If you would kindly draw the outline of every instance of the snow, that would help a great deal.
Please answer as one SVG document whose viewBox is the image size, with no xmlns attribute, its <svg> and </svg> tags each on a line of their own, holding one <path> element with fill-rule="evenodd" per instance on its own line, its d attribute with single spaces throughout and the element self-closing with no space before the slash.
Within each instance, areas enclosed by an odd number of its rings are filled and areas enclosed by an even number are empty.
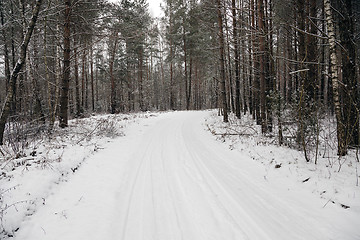
<svg viewBox="0 0 360 240">
<path fill-rule="evenodd" d="M 137 124 L 140 119 L 154 116 L 155 114 L 146 113 L 144 114 L 137 114 L 125 115 L 127 114 L 95 116 L 90 118 L 71 121 L 68 129 L 61 129 L 56 126 L 52 135 L 45 134 L 36 138 L 25 139 L 27 147 L 25 148 L 25 152 L 17 153 L 21 148 L 15 144 L 10 144 L 0 149 L 8 159 L 0 159 L 0 239 L 13 236 L 19 227 L 19 224 L 26 218 L 31 218 L 32 214 L 39 209 L 41 205 L 46 205 L 48 196 L 55 193 L 59 185 L 68 181 L 77 171 L 84 162 L 90 160 L 91 155 L 100 151 L 115 137 L 124 136 L 124 130 L 128 125 Z M 15 160 L 15 155 L 22 155 L 27 156 Z"/>
<path fill-rule="evenodd" d="M 2 224 L 7 230 L 19 228 L 11 239 L 21 240 L 30 239 L 89 239 L 148 239 L 161 240 L 184 239 L 188 240 L 273 239 L 360 239 L 358 224 L 360 213 L 360 191 L 356 184 L 353 161 L 348 160 L 341 170 L 324 166 L 307 164 L 298 151 L 269 144 L 255 144 L 260 139 L 247 137 L 225 137 L 213 136 L 208 128 L 219 131 L 221 124 L 220 118 L 215 116 L 213 111 L 191 112 L 172 112 L 160 114 L 147 114 L 141 117 L 127 116 L 124 125 L 121 116 L 115 128 L 121 127 L 122 134 L 115 138 L 92 138 L 83 147 L 73 144 L 61 149 L 61 161 L 50 162 L 52 167 L 41 168 L 32 166 L 14 169 L 13 177 L 1 179 L 1 189 L 7 189 L 11 186 L 19 186 L 3 194 L 7 204 L 23 200 L 32 202 L 18 203 L 16 208 L 10 207 L 4 216 Z M 84 120 L 88 125 L 98 118 Z M 346 210 L 341 203 L 351 207 Z M 31 208 L 24 212 L 21 207 Z M 278 169 L 275 164 L 282 164 Z"/>
</svg>

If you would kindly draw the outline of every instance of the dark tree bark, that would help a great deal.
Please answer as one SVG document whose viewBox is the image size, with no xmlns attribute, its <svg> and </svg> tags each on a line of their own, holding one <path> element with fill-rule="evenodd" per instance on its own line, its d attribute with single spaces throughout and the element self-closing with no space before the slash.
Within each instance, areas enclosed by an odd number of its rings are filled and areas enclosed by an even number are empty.
<svg viewBox="0 0 360 240">
<path fill-rule="evenodd" d="M 220 0 L 217 0 L 217 7 L 218 19 L 219 37 L 219 41 L 220 61 L 220 78 L 221 76 L 220 84 L 221 98 L 223 113 L 223 120 L 224 122 L 228 122 L 228 109 L 226 95 L 226 84 L 225 67 L 224 46 L 223 22 L 223 18 L 221 2 Z"/>
<path fill-rule="evenodd" d="M 91 102 L 92 110 L 94 113 L 95 109 L 95 98 L 94 81 L 94 76 L 93 63 L 94 65 L 93 60 L 93 45 L 91 42 L 90 51 L 90 71 L 91 87 Z"/>
<path fill-rule="evenodd" d="M 36 27 L 34 30 L 33 51 L 33 59 L 30 59 L 30 55 L 29 58 L 29 62 L 28 60 L 30 67 L 29 74 L 29 78 L 31 79 L 33 91 L 33 95 L 35 99 L 34 114 L 35 112 L 37 119 L 35 120 L 39 120 L 42 124 L 45 124 L 45 117 L 42 104 L 41 90 L 38 78 L 38 77 L 34 75 L 39 72 L 38 55 L 38 45 L 39 45 L 37 40 L 38 36 L 36 34 Z"/>
<path fill-rule="evenodd" d="M 275 79 L 275 65 L 273 55 L 273 50 L 274 46 L 273 33 L 274 29 L 273 28 L 273 5 L 271 0 L 265 0 L 265 13 L 266 11 L 265 19 L 267 19 L 265 26 L 266 44 L 266 50 L 265 54 L 266 64 L 266 70 L 265 74 L 266 82 L 266 103 L 267 131 L 272 132 L 273 128 L 273 118 L 272 99 L 271 95 L 274 91 L 276 89 L 275 84 L 276 86 Z"/>
<path fill-rule="evenodd" d="M 173 19 L 172 4 L 170 4 L 169 23 L 170 41 L 170 64 L 170 82 L 169 91 L 170 109 L 175 110 L 174 89 L 174 80 L 173 82 L 174 74 L 174 48 L 172 32 L 173 30 Z"/>
<path fill-rule="evenodd" d="M 306 79 L 305 80 L 305 90 L 310 100 L 316 101 L 318 94 L 318 75 L 317 71 L 318 67 L 317 63 L 318 59 L 317 38 L 314 36 L 317 35 L 317 13 L 316 0 L 309 0 L 309 8 L 310 12 L 309 19 L 309 31 L 311 33 L 307 35 L 307 46 L 306 50 L 307 62 L 309 62 L 308 67 L 309 71 Z"/>
<path fill-rule="evenodd" d="M 258 28 L 260 32 L 259 35 L 259 49 L 260 53 L 259 60 L 260 69 L 259 67 L 260 81 L 260 111 L 261 119 L 262 133 L 266 133 L 267 131 L 266 108 L 266 72 L 265 63 L 266 65 L 265 58 L 265 36 L 264 15 L 264 11 L 263 0 L 258 0 Z"/>
<path fill-rule="evenodd" d="M 74 32 L 74 70 L 75 88 L 75 93 L 76 111 L 76 116 L 78 117 L 82 115 L 82 108 L 80 96 L 80 91 L 79 74 L 78 55 L 78 37 L 77 37 Z"/>
<path fill-rule="evenodd" d="M 252 47 L 254 72 L 253 77 L 254 75 L 253 84 L 252 96 L 253 100 L 252 99 L 253 107 L 253 116 L 256 120 L 257 125 L 261 125 L 260 110 L 260 86 L 259 73 L 258 75 L 259 69 L 259 53 L 255 54 L 256 51 L 258 51 L 258 38 L 254 35 L 256 34 L 252 33 L 251 42 L 252 40 Z M 255 2 L 254 0 L 250 0 L 251 16 L 251 25 L 253 30 L 257 29 L 255 18 L 255 13 L 256 9 Z"/>
<path fill-rule="evenodd" d="M 111 92 L 111 97 L 110 102 L 111 100 L 110 107 L 111 108 L 110 110 L 111 114 L 115 114 L 116 112 L 116 105 L 117 107 L 116 100 L 116 87 L 114 73 L 114 66 L 116 51 L 118 40 L 118 33 L 115 29 L 114 32 L 112 36 L 112 43 L 113 45 L 111 51 L 111 56 L 109 69 L 110 71 Z"/>
<path fill-rule="evenodd" d="M 188 86 L 189 100 L 188 99 L 189 103 L 189 107 L 190 109 L 191 99 L 192 86 L 193 82 L 192 84 L 193 80 L 192 80 L 193 78 L 192 77 L 193 73 L 192 75 L 193 64 L 193 60 L 192 56 L 190 56 L 189 71 L 189 82 Z"/>
<path fill-rule="evenodd" d="M 343 82 L 342 86 L 344 90 L 343 111 L 343 116 L 345 127 L 346 147 L 351 146 L 359 146 L 359 110 L 357 105 L 358 99 L 358 83 L 356 71 L 356 53 L 354 25 L 352 0 L 342 0 L 340 3 L 339 10 L 341 13 L 339 24 L 340 40 L 343 48 L 341 52 L 342 54 L 342 76 Z"/>
<path fill-rule="evenodd" d="M 298 31 L 299 39 L 298 61 L 300 62 L 299 66 L 300 74 L 299 72 L 300 82 L 299 97 L 298 120 L 298 124 L 299 138 L 298 140 L 302 146 L 304 153 L 306 161 L 309 162 L 310 160 L 307 153 L 306 144 L 306 138 L 305 134 L 307 126 L 305 122 L 306 118 L 311 116 L 307 116 L 307 113 L 309 113 L 308 108 L 306 105 L 307 87 L 308 83 L 307 74 L 304 68 L 307 58 L 306 51 L 305 30 L 305 0 L 297 0 L 297 9 L 298 13 L 297 18 L 298 28 L 302 31 Z"/>
<path fill-rule="evenodd" d="M 230 53 L 230 51 L 229 28 L 227 23 L 228 21 L 225 13 L 223 21 L 225 26 L 223 27 L 227 30 L 225 31 L 226 35 L 226 49 L 227 61 L 228 75 L 227 73 L 228 79 L 228 86 L 227 90 L 228 96 L 228 105 L 230 111 L 231 109 L 231 112 L 236 112 L 235 109 L 235 103 L 233 85 L 233 80 L 232 67 L 232 63 Z M 226 8 L 224 8 L 224 13 L 226 10 Z"/>
<path fill-rule="evenodd" d="M 16 82 L 13 82 L 14 98 L 13 104 L 12 108 L 13 114 L 20 113 L 24 110 L 25 110 L 26 101 L 25 96 L 28 95 L 24 92 L 26 91 L 25 84 L 27 82 L 28 78 L 28 68 L 26 60 L 22 69 L 19 74 L 19 77 L 18 86 Z M 19 4 L 21 15 L 21 22 L 22 28 L 20 32 L 21 39 L 23 39 L 26 33 L 27 23 L 27 22 L 25 14 L 25 0 L 19 0 Z"/>
<path fill-rule="evenodd" d="M 247 25 L 245 15 L 246 15 L 244 10 L 241 10 L 238 15 L 238 22 L 240 22 L 240 30 L 237 35 L 241 38 L 237 41 L 238 47 L 238 51 L 239 57 L 238 55 L 239 74 L 241 77 L 241 79 L 239 75 L 239 106 L 243 109 L 243 114 L 246 114 L 251 103 L 250 92 L 250 85 L 251 87 L 250 80 L 251 76 L 250 71 L 252 62 L 250 57 L 251 47 L 251 38 L 247 37 L 246 30 Z M 240 9 L 244 9 L 244 5 L 244 1 L 240 1 Z M 243 90 L 241 97 L 241 86 Z M 247 43 L 248 48 L 243 47 L 241 46 L 246 46 Z M 240 84 L 242 78 L 242 87 Z"/>
<path fill-rule="evenodd" d="M 59 113 L 59 127 L 64 128 L 68 126 L 68 109 L 69 93 L 70 71 L 70 50 L 71 52 L 70 45 L 70 24 L 71 18 L 70 20 L 71 14 L 71 0 L 66 0 L 64 1 L 65 7 L 64 22 L 64 53 L 63 68 L 63 72 L 61 88 L 60 104 Z"/>
<path fill-rule="evenodd" d="M 88 107 L 89 102 L 89 87 L 88 70 L 88 58 L 87 53 L 84 49 L 84 62 L 85 84 L 85 105 L 84 107 L 88 112 L 89 106 Z M 87 43 L 86 46 L 85 48 L 87 48 Z"/>
<path fill-rule="evenodd" d="M 15 35 L 14 31 L 15 33 L 14 27 L 15 26 L 11 25 L 11 48 L 12 64 L 12 68 L 15 68 L 16 62 L 16 58 L 15 54 L 16 56 L 15 49 L 15 36 L 13 35 Z M 10 2 L 10 13 L 12 18 L 14 18 L 13 2 L 11 0 Z"/>
<path fill-rule="evenodd" d="M 236 5 L 236 0 L 232 0 L 232 5 L 233 35 L 234 52 L 235 60 L 235 109 L 236 117 L 241 119 L 240 108 L 240 60 L 238 44 L 239 43 L 237 29 Z"/>
<path fill-rule="evenodd" d="M 6 88 L 7 90 L 10 80 L 10 66 L 8 49 L 7 38 L 5 27 L 5 24 L 3 12 L 3 0 L 0 0 L 0 14 L 2 30 L 2 33 L 4 45 L 4 56 L 5 70 L 6 84 Z"/>
<path fill-rule="evenodd" d="M 13 87 L 13 83 L 16 82 L 18 75 L 26 61 L 27 48 L 31 38 L 34 28 L 36 24 L 41 5 L 43 0 L 37 0 L 34 7 L 32 16 L 22 43 L 20 47 L 20 53 L 19 58 L 11 74 L 9 87 L 3 108 L 2 109 L 0 119 L 0 145 L 3 145 L 3 137 L 7 120 L 10 113 L 10 109 L 13 98 L 14 91 Z"/>
<path fill-rule="evenodd" d="M 141 111 L 145 111 L 146 110 L 144 106 L 144 102 L 143 87 L 144 84 L 143 83 L 143 47 L 139 47 L 138 54 L 138 78 L 139 96 L 139 106 Z"/>
<path fill-rule="evenodd" d="M 81 61 L 82 70 L 81 73 L 81 104 L 83 111 L 86 109 L 85 106 L 85 98 L 86 92 L 85 94 L 86 88 L 86 84 L 85 79 L 86 71 L 85 60 L 86 56 L 85 52 L 85 48 L 86 47 L 82 46 L 83 47 Z"/>
<path fill-rule="evenodd" d="M 186 32 L 185 21 L 183 18 L 183 42 L 184 60 L 184 66 L 185 84 L 185 90 L 186 106 L 186 110 L 190 110 L 190 101 L 191 93 L 189 90 L 189 85 L 190 83 L 191 86 L 191 82 L 189 83 L 188 80 L 188 75 L 187 58 L 187 49 Z"/>
</svg>

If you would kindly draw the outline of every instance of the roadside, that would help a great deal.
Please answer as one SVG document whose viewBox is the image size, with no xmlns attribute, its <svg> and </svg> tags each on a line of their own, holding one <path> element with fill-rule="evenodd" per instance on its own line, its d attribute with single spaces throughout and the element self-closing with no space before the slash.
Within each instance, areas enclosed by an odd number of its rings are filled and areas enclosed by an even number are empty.
<svg viewBox="0 0 360 240">
<path fill-rule="evenodd" d="M 157 113 L 139 113 L 136 114 L 98 115 L 87 118 L 71 120 L 68 128 L 61 129 L 55 126 L 52 133 L 40 132 L 36 136 L 30 137 L 19 136 L 25 130 L 23 126 L 15 126 L 16 134 L 23 140 L 17 141 L 13 141 L 1 147 L 0 164 L 0 239 L 14 236 L 19 229 L 20 223 L 26 219 L 31 217 L 41 206 L 46 205 L 46 201 L 48 197 L 56 192 L 59 185 L 68 181 L 77 171 L 91 156 L 100 152 L 116 139 L 124 137 L 129 126 L 138 124 L 144 119 L 154 117 L 158 115 Z"/>
</svg>

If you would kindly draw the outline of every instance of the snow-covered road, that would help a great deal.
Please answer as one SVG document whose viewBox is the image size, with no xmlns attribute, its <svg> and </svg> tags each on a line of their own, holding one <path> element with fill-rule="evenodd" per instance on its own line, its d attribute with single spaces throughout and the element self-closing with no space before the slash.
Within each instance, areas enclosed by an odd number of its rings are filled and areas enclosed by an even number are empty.
<svg viewBox="0 0 360 240">
<path fill-rule="evenodd" d="M 33 216 L 24 221 L 15 239 L 35 239 L 98 240 L 102 239 L 131 240 L 212 240 L 271 239 L 275 240 L 302 239 L 310 240 L 323 239 L 360 239 L 353 216 L 337 206 L 328 206 L 324 208 L 324 201 L 310 193 L 289 183 L 283 185 L 273 184 L 266 180 L 263 166 L 236 151 L 231 151 L 223 144 L 214 140 L 209 132 L 204 130 L 204 118 L 209 112 L 174 112 L 141 121 L 139 125 L 131 126 L 126 136 L 118 139 L 111 143 L 103 150 L 86 161 L 78 171 L 65 183 L 61 183 Z"/>
</svg>

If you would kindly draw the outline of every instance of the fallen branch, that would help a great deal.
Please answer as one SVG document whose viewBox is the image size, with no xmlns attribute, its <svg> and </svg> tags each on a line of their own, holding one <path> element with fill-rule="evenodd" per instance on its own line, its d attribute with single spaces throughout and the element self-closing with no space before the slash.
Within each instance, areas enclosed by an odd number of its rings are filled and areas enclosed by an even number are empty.
<svg viewBox="0 0 360 240">
<path fill-rule="evenodd" d="M 217 133 L 213 132 L 212 134 L 218 136 L 216 135 L 225 136 L 251 136 L 254 134 L 242 133 Z"/>
<path fill-rule="evenodd" d="M 327 207 L 326 206 L 330 201 L 334 204 L 336 203 L 331 199 L 330 199 L 324 204 L 323 208 Z"/>
<path fill-rule="evenodd" d="M 289 72 L 290 75 L 302 72 L 308 71 L 311 69 L 300 69 L 300 70 Z"/>
<path fill-rule="evenodd" d="M 97 124 L 93 130 L 89 132 L 82 138 L 75 143 L 78 144 L 82 141 L 87 138 L 94 133 L 97 128 L 102 125 L 105 121 L 99 121 L 101 122 Z"/>
</svg>

